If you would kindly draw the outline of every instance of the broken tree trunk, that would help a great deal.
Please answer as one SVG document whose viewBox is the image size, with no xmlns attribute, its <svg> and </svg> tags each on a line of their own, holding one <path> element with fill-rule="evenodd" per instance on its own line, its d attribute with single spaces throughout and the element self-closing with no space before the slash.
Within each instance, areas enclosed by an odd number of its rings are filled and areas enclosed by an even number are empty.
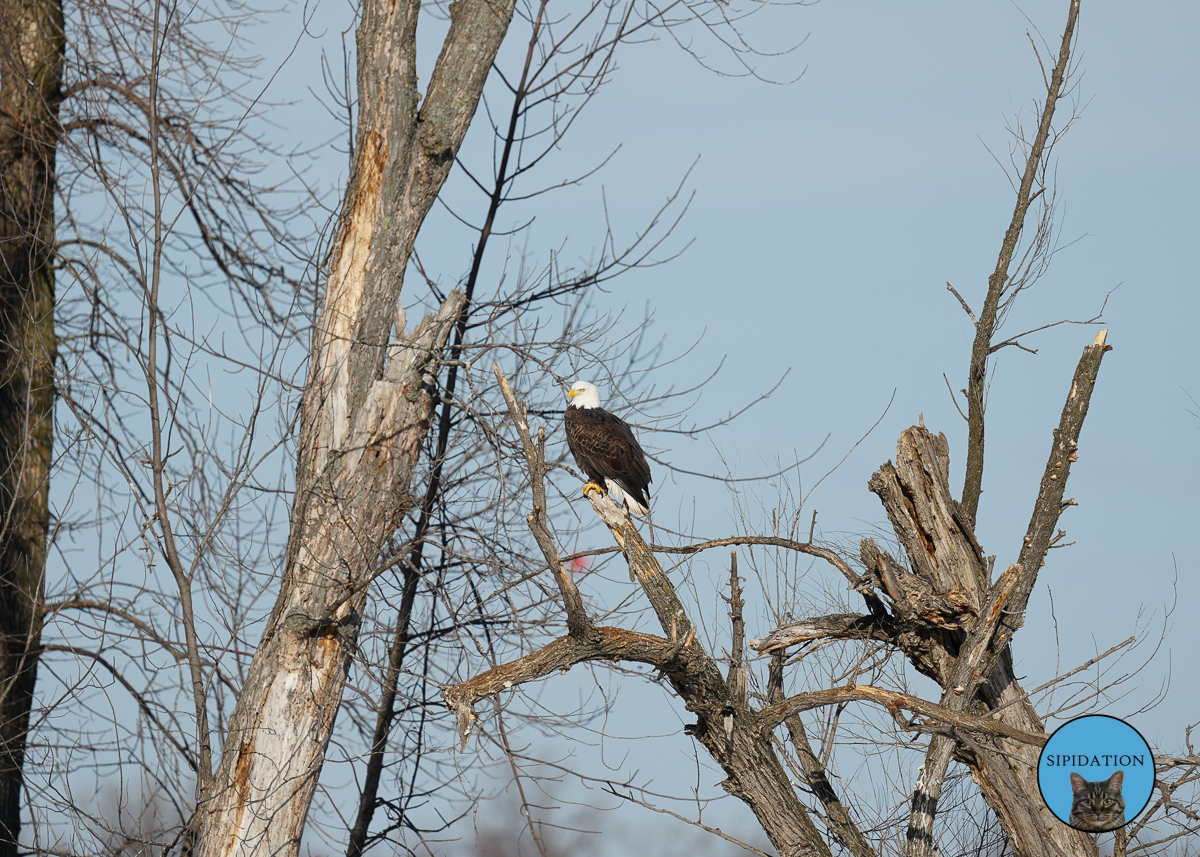
<svg viewBox="0 0 1200 857">
<path fill-rule="evenodd" d="M 1106 346 L 1106 331 L 1101 331 L 1082 355 L 1066 401 L 1018 560 L 994 581 L 973 533 L 972 522 L 953 498 L 948 487 L 948 446 L 943 435 L 933 436 L 921 425 L 902 432 L 895 461 L 884 464 L 870 479 L 869 488 L 879 496 L 913 569 L 902 570 L 870 541 L 864 542 L 863 559 L 878 577 L 880 588 L 891 599 L 899 624 L 908 631 L 896 636 L 912 662 L 943 686 L 941 704 L 948 710 L 991 714 L 997 721 L 1027 733 L 1044 734 L 1045 727 L 1013 673 L 1008 645 L 1020 624 L 1064 504 L 1064 490 L 1098 371 Z M 1091 838 L 1057 821 L 1043 803 L 1036 778 L 1040 745 L 1000 738 L 966 739 L 935 734 L 914 797 L 908 849 L 910 855 L 937 854 L 932 829 L 946 764 L 952 755 L 967 765 L 1019 854 L 1031 857 L 1095 854 Z M 949 605 L 951 621 L 922 607 L 934 602 Z"/>
<path fill-rule="evenodd" d="M 296 497 L 281 588 L 230 722 L 219 770 L 200 794 L 197 853 L 204 856 L 244 853 L 296 855 L 356 646 L 362 609 L 381 548 L 411 506 L 410 481 L 432 408 L 431 374 L 463 307 L 464 297 L 456 291 L 412 332 L 407 334 L 399 294 L 418 230 L 444 183 L 473 116 L 486 78 L 513 15 L 513 0 L 459 0 L 450 7 L 451 24 L 422 102 L 416 84 L 416 27 L 421 4 L 416 0 L 365 3 L 357 34 L 359 115 L 353 177 L 347 190 L 314 338 L 310 372 L 302 404 Z"/>
</svg>

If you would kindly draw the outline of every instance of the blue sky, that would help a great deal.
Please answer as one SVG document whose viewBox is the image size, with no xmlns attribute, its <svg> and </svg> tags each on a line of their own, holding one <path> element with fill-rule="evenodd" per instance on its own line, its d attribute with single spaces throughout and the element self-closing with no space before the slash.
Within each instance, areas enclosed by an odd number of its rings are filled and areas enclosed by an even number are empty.
<svg viewBox="0 0 1200 857">
<path fill-rule="evenodd" d="M 893 453 L 898 432 L 919 419 L 950 438 L 953 490 L 960 491 L 966 431 L 945 386 L 963 387 L 972 331 L 947 282 L 977 309 L 1013 207 L 1006 157 L 1014 113 L 1029 126 L 1042 77 L 1026 31 L 1057 45 L 1067 3 L 825 2 L 813 6 L 768 8 L 744 25 L 749 39 L 769 51 L 804 42 L 787 56 L 760 60 L 760 73 L 789 85 L 715 75 L 667 40 L 631 47 L 620 54 L 619 69 L 548 166 L 547 183 L 589 168 L 619 145 L 621 150 L 595 179 L 510 212 L 511 225 L 537 214 L 527 243 L 586 259 L 594 253 L 606 208 L 618 230 L 630 234 L 671 194 L 695 161 L 685 186 L 697 194 L 673 246 L 696 240 L 677 261 L 617 280 L 602 305 L 627 311 L 630 326 L 648 304 L 670 353 L 700 343 L 661 383 L 690 383 L 727 361 L 692 411 L 701 423 L 787 379 L 770 399 L 703 442 L 645 439 L 680 468 L 761 474 L 825 445 L 798 473 L 804 491 L 829 471 L 894 401 L 879 426 L 809 498 L 824 537 L 848 540 L 887 522 L 865 481 Z M 1129 716 L 1170 677 L 1166 701 L 1131 720 L 1157 751 L 1176 751 L 1200 699 L 1193 661 L 1200 635 L 1188 609 L 1200 599 L 1200 571 L 1192 544 L 1200 511 L 1195 488 L 1200 456 L 1200 376 L 1194 330 L 1200 307 L 1194 258 L 1200 219 L 1196 149 L 1199 7 L 1183 1 L 1133 5 L 1084 0 L 1077 45 L 1079 119 L 1055 150 L 1062 248 L 1044 279 L 1020 301 L 1003 332 L 1009 334 L 1063 318 L 1090 318 L 1111 292 L 1104 316 L 1109 345 L 1067 493 L 1080 502 L 1060 522 L 1074 546 L 1052 552 L 1014 645 L 1017 673 L 1032 687 L 1138 632 L 1150 638 L 1117 672 L 1128 672 L 1154 649 L 1166 608 L 1178 600 L 1164 646 L 1103 713 Z M 1066 325 L 1031 337 L 1037 356 L 1008 348 L 993 360 L 987 467 L 977 535 L 1002 569 L 1017 554 L 1074 365 L 1096 330 Z M 700 535 L 725 535 L 740 528 L 719 485 L 656 475 L 655 519 L 667 526 L 692 520 Z M 633 742 L 639 770 L 668 785 L 697 782 L 690 740 L 668 723 L 652 744 Z M 420 251 L 452 283 L 460 274 L 464 231 L 437 212 L 422 231 Z M 628 681 L 610 726 L 627 736 L 663 705 L 661 688 Z M 676 825 L 627 805 L 609 816 L 612 825 Z M 581 675 L 546 691 L 545 702 L 585 692 L 590 679 Z M 753 599 L 750 637 L 768 633 L 770 618 L 761 599 Z M 604 771 L 596 749 L 577 745 L 577 765 Z M 561 742 L 529 735 L 538 747 L 565 752 Z M 328 3 L 318 11 L 334 23 L 345 7 Z M 718 599 L 698 580 L 702 604 Z M 305 58 L 290 87 L 315 65 Z M 719 776 L 699 777 L 708 795 Z"/>
</svg>

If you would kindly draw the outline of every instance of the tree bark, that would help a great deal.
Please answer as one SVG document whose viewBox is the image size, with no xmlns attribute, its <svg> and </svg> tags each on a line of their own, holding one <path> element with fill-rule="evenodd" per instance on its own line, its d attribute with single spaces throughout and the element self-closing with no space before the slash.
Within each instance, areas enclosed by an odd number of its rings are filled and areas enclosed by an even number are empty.
<svg viewBox="0 0 1200 857">
<path fill-rule="evenodd" d="M 983 558 L 967 519 L 951 496 L 948 480 L 948 446 L 943 435 L 934 435 L 915 425 L 900 435 L 895 462 L 883 465 L 870 480 L 870 489 L 878 495 L 918 577 L 934 583 L 935 592 L 954 587 L 968 593 L 977 614 L 983 614 L 990 587 Z M 1040 746 L 1017 741 L 980 739 L 958 757 L 972 769 L 975 780 L 1022 855 L 1085 855 L 1086 837 L 1056 821 L 1045 807 L 1038 789 L 1036 774 Z M 900 635 L 899 642 L 922 672 L 935 678 L 945 688 L 942 705 L 959 703 L 962 711 L 982 711 L 965 704 L 974 694 L 955 692 L 954 670 L 965 635 L 933 626 L 909 640 Z M 999 722 L 1024 732 L 1044 735 L 1045 727 L 1012 673 L 1009 661 L 1001 658 L 985 687 Z M 936 854 L 932 829 L 944 766 L 939 773 L 926 770 L 917 786 L 922 799 L 915 800 L 909 850 Z M 957 749 L 954 740 L 940 735 L 932 739 L 941 749 L 935 761 L 945 765 Z M 917 638 L 927 642 L 922 647 L 910 644 Z"/>
<path fill-rule="evenodd" d="M 0 4 L 0 857 L 14 857 L 18 852 L 23 761 L 39 652 L 49 518 L 48 495 L 53 436 L 54 373 L 57 344 L 54 327 L 54 273 L 53 269 L 55 162 L 60 130 L 58 120 L 64 54 L 62 6 L 58 0 L 17 0 Z"/>
<path fill-rule="evenodd" d="M 957 590 L 973 616 L 968 632 L 947 632 L 933 626 L 928 633 L 941 644 L 907 652 L 927 675 L 932 675 L 943 687 L 941 705 L 950 711 L 981 712 L 994 708 L 997 721 L 1025 733 L 1044 734 L 1044 725 L 1013 674 L 1007 646 L 1024 619 L 1024 613 L 1061 512 L 1064 493 L 1093 388 L 1107 346 L 1105 330 L 1084 350 L 1071 384 L 1018 560 L 992 583 L 970 520 L 951 496 L 948 481 L 948 446 L 943 435 L 933 436 L 921 425 L 902 432 L 894 465 L 889 461 L 876 472 L 868 485 L 882 500 L 894 529 L 911 562 L 914 574 L 940 595 Z M 1091 839 L 1054 819 L 1041 801 L 1036 774 L 1040 746 L 1001 738 L 963 741 L 959 735 L 935 734 L 915 794 L 909 832 L 909 855 L 936 855 L 932 828 L 942 781 L 952 755 L 967 765 L 1019 854 L 1030 856 L 1090 855 Z M 909 623 L 921 618 L 905 614 L 905 604 L 896 601 L 896 611 Z"/>
<path fill-rule="evenodd" d="M 433 406 L 428 380 L 464 303 L 458 291 L 408 336 L 398 300 L 416 234 L 445 180 L 477 106 L 483 85 L 514 12 L 511 0 L 460 0 L 450 6 L 451 24 L 422 104 L 418 110 L 415 33 L 420 2 L 366 2 L 357 35 L 359 115 L 353 174 L 346 196 L 314 341 L 310 373 L 303 400 L 296 497 L 281 590 L 231 720 L 215 785 L 199 807 L 199 855 L 236 854 L 248 849 L 276 855 L 296 854 L 356 645 L 369 578 L 383 545 L 412 504 L 409 484 Z"/>
<path fill-rule="evenodd" d="M 784 721 L 797 758 L 806 777 L 808 787 L 820 801 L 825 810 L 828 829 L 837 842 L 854 857 L 876 857 L 875 850 L 862 834 L 846 806 L 842 803 L 829 779 L 824 765 L 813 750 L 802 721 L 798 714 L 790 714 Z M 769 675 L 767 699 L 770 704 L 784 702 L 783 688 L 784 657 L 781 651 L 772 656 Z"/>
</svg>

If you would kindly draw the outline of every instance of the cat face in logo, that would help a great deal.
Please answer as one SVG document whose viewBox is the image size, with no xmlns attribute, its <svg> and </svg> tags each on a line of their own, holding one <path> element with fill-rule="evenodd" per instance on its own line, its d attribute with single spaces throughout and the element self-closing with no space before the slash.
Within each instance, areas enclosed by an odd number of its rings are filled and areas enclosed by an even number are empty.
<svg viewBox="0 0 1200 857">
<path fill-rule="evenodd" d="M 1113 830 L 1123 825 L 1125 804 L 1121 792 L 1124 771 L 1118 770 L 1106 780 L 1093 782 L 1085 780 L 1080 774 L 1071 771 L 1070 778 L 1073 796 L 1069 823 L 1071 827 L 1088 832 L 1103 832 Z"/>
</svg>

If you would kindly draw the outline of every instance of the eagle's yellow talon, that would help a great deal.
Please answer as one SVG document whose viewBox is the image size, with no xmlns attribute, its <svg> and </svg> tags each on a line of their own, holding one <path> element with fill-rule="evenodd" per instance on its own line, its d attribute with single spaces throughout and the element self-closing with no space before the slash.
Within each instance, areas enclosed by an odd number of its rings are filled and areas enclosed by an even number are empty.
<svg viewBox="0 0 1200 857">
<path fill-rule="evenodd" d="M 593 481 L 589 481 L 583 488 L 583 496 L 587 499 L 589 492 L 594 491 L 600 496 L 607 496 L 607 491 L 597 483 Z"/>
</svg>

